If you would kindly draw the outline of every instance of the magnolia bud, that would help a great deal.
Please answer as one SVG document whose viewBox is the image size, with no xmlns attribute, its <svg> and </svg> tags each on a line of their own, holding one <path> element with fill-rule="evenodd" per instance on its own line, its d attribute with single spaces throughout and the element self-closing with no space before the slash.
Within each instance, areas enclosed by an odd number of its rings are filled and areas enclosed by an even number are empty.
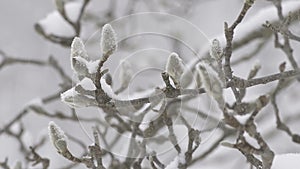
<svg viewBox="0 0 300 169">
<path fill-rule="evenodd" d="M 85 93 L 80 93 L 76 91 L 76 87 L 74 87 L 70 89 L 61 94 L 61 101 L 68 105 L 69 106 L 73 108 L 79 108 L 92 106 L 96 106 L 97 104 L 95 98 L 91 98 L 91 96 L 85 95 L 83 94 Z"/>
<path fill-rule="evenodd" d="M 62 139 L 58 139 L 55 143 L 55 147 L 59 150 L 60 154 L 61 152 L 62 154 L 67 152 L 68 151 L 67 146 L 66 140 Z"/>
<path fill-rule="evenodd" d="M 71 45 L 71 67 L 75 73 L 76 73 L 81 76 L 86 76 L 88 73 L 88 66 L 87 68 L 88 62 L 89 60 L 88 55 L 85 49 L 85 47 L 82 41 L 79 37 L 75 37 Z"/>
<path fill-rule="evenodd" d="M 71 56 L 74 57 L 79 57 L 83 58 L 88 61 L 89 61 L 89 58 L 86 49 L 85 51 L 85 46 L 82 41 L 79 37 L 75 37 L 72 42 L 71 47 Z"/>
<path fill-rule="evenodd" d="M 112 54 L 117 48 L 117 41 L 116 34 L 114 30 L 110 24 L 105 24 L 102 29 L 101 39 L 100 43 L 102 52 L 104 57 L 107 57 L 102 59 L 106 60 L 108 56 Z"/>
<path fill-rule="evenodd" d="M 166 71 L 168 74 L 172 79 L 176 86 L 180 84 L 181 77 L 184 71 L 184 67 L 182 59 L 179 57 L 177 53 L 171 53 L 167 61 L 166 67 Z"/>
<path fill-rule="evenodd" d="M 202 63 L 200 63 L 197 65 L 197 69 L 199 73 L 201 78 L 201 83 L 202 81 L 205 90 L 207 94 L 211 97 L 216 100 L 220 107 L 223 107 L 225 102 L 224 101 L 223 94 L 223 90 L 221 82 L 218 77 L 217 75 L 216 75 L 212 72 L 208 72 L 209 68 L 209 66 Z"/>
<path fill-rule="evenodd" d="M 49 123 L 48 129 L 49 131 L 49 136 L 52 143 L 58 151 L 60 153 L 65 153 L 67 150 L 67 145 L 66 141 L 67 137 L 66 136 L 59 126 L 57 125 L 52 121 L 50 122 Z"/>
</svg>

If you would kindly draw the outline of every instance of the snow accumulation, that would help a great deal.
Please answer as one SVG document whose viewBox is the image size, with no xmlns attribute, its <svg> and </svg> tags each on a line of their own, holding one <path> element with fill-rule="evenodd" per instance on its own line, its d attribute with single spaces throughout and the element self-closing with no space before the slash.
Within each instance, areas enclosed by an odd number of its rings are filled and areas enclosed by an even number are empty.
<svg viewBox="0 0 300 169">
<path fill-rule="evenodd" d="M 95 74 L 97 71 L 98 65 L 100 60 L 92 61 L 88 61 L 85 59 L 81 57 L 75 57 L 72 59 L 76 59 L 77 62 L 74 67 L 73 64 L 72 65 L 72 68 L 74 72 L 80 75 L 84 75 L 87 73 L 83 72 L 86 70 L 84 69 L 87 69 L 89 74 Z"/>
<path fill-rule="evenodd" d="M 76 22 L 79 16 L 82 5 L 82 4 L 83 3 L 79 2 L 75 1 L 77 2 L 70 2 L 66 3 L 65 7 L 66 11 L 66 13 L 68 17 L 72 22 Z"/>
<path fill-rule="evenodd" d="M 83 89 L 92 91 L 97 89 L 96 88 L 96 87 L 93 82 L 90 78 L 84 78 L 77 84 L 83 87 Z"/>
<path fill-rule="evenodd" d="M 42 27 L 46 35 L 54 34 L 58 36 L 73 36 L 75 33 L 73 29 L 63 18 L 59 13 L 58 11 L 53 11 L 55 12 L 50 13 L 43 19 L 38 22 L 38 24 Z"/>
<path fill-rule="evenodd" d="M 75 89 L 74 87 L 70 89 L 61 94 L 61 100 L 63 101 L 67 99 L 76 96 L 74 95 L 78 95 L 78 93 Z"/>
<path fill-rule="evenodd" d="M 41 98 L 35 98 L 31 100 L 25 104 L 25 107 L 34 106 L 38 106 L 42 107 L 43 106 L 43 102 Z"/>
<path fill-rule="evenodd" d="M 21 129 L 21 124 L 19 123 L 15 123 L 10 127 L 12 128 L 10 128 L 13 133 L 19 133 Z"/>
<path fill-rule="evenodd" d="M 98 65 L 100 60 L 95 60 L 97 61 L 91 61 L 87 62 L 87 64 L 86 65 L 90 74 L 93 74 L 97 72 Z"/>
<path fill-rule="evenodd" d="M 113 91 L 110 85 L 107 84 L 104 78 L 101 78 L 100 80 L 101 86 L 105 93 L 112 98 L 117 98 L 117 97 Z"/>
<path fill-rule="evenodd" d="M 66 22 L 59 12 L 58 11 L 54 11 L 50 13 L 49 13 L 46 17 L 38 22 L 38 24 L 42 27 L 46 35 L 54 34 L 58 36 L 74 36 L 75 33 L 74 30 L 70 24 Z M 65 4 L 65 8 L 66 14 L 71 21 L 76 21 L 79 16 L 82 3 L 80 2 L 69 2 Z"/>
<path fill-rule="evenodd" d="M 170 54 L 168 59 L 167 62 L 166 67 L 166 71 L 178 84 L 180 81 L 180 79 L 183 73 L 184 69 L 184 65 L 182 60 L 178 55 L 178 54 L 173 52 L 173 53 Z"/>
<path fill-rule="evenodd" d="M 176 156 L 173 161 L 172 161 L 167 165 L 165 169 L 173 169 L 178 168 L 179 163 L 180 164 L 184 164 L 185 162 L 185 155 L 184 154 L 180 154 Z"/>
</svg>

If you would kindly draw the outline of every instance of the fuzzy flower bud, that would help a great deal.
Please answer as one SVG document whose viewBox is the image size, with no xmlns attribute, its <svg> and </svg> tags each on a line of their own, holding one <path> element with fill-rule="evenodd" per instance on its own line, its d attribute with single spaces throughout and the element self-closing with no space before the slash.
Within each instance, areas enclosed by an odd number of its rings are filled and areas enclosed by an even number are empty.
<svg viewBox="0 0 300 169">
<path fill-rule="evenodd" d="M 202 63 L 200 63 L 197 65 L 197 69 L 199 73 L 205 90 L 207 94 L 215 100 L 219 105 L 219 107 L 223 107 L 224 103 L 222 86 L 221 82 L 218 77 L 218 76 L 213 73 L 208 71 L 209 70 L 209 66 Z"/>
<path fill-rule="evenodd" d="M 210 50 L 210 55 L 217 60 L 221 60 L 223 53 L 222 46 L 221 48 L 220 43 L 218 39 L 213 39 Z"/>
<path fill-rule="evenodd" d="M 101 39 L 100 44 L 102 52 L 104 57 L 107 57 L 102 59 L 106 60 L 108 56 L 112 54 L 117 48 L 117 41 L 116 34 L 114 30 L 110 24 L 105 24 L 102 29 Z"/>
<path fill-rule="evenodd" d="M 88 70 L 87 65 L 89 60 L 88 55 L 85 49 L 85 47 L 82 41 L 79 37 L 75 37 L 71 45 L 71 66 L 74 72 L 78 74 L 80 76 L 84 76 L 88 74 Z"/>
<path fill-rule="evenodd" d="M 75 37 L 72 42 L 71 47 L 71 55 L 74 57 L 81 57 L 87 60 L 89 60 L 89 58 L 86 49 L 85 51 L 85 46 L 82 41 L 79 37 Z"/>
<path fill-rule="evenodd" d="M 174 53 L 171 53 L 167 61 L 166 67 L 166 71 L 172 79 L 176 86 L 180 84 L 180 80 L 182 75 L 184 71 L 184 67 L 182 59 L 177 55 L 179 54 L 172 52 Z"/>
<path fill-rule="evenodd" d="M 67 146 L 66 140 L 67 138 L 66 136 L 59 126 L 57 125 L 52 121 L 50 122 L 49 123 L 48 130 L 49 132 L 49 136 L 52 143 L 58 151 L 58 152 L 62 154 L 68 151 Z"/>
</svg>

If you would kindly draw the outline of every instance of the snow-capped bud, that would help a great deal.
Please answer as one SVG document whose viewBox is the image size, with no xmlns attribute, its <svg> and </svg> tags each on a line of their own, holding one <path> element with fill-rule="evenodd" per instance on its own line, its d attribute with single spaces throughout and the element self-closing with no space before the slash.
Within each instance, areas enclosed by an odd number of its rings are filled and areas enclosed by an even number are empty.
<svg viewBox="0 0 300 169">
<path fill-rule="evenodd" d="M 214 99 L 216 100 L 219 105 L 219 107 L 223 107 L 225 102 L 224 103 L 223 93 L 222 84 L 217 75 L 211 71 L 210 70 L 211 68 L 207 65 L 203 63 L 199 63 L 197 66 L 197 69 L 199 73 L 205 90 L 208 95 Z"/>
<path fill-rule="evenodd" d="M 65 153 L 67 150 L 67 145 L 66 141 L 67 137 L 66 136 L 59 126 L 57 125 L 52 121 L 50 122 L 49 123 L 48 129 L 49 133 L 50 139 L 53 144 L 60 154 L 61 153 Z"/>
<path fill-rule="evenodd" d="M 79 37 L 75 37 L 71 45 L 71 66 L 75 73 L 76 73 L 81 76 L 86 76 L 88 73 L 88 66 L 87 68 L 88 62 L 89 60 L 88 55 L 85 49 L 85 47 L 82 41 Z"/>
<path fill-rule="evenodd" d="M 59 13 L 63 14 L 64 12 L 64 7 L 65 3 L 64 0 L 55 0 L 55 3 L 56 7 L 59 12 Z"/>
<path fill-rule="evenodd" d="M 173 81 L 177 88 L 180 83 L 181 77 L 184 71 L 184 65 L 182 59 L 177 55 L 179 54 L 172 52 L 174 53 L 171 53 L 167 61 L 166 67 L 166 71 Z"/>
<path fill-rule="evenodd" d="M 116 34 L 114 30 L 110 24 L 105 24 L 102 29 L 101 39 L 100 44 L 102 52 L 104 58 L 101 59 L 106 60 L 117 48 L 117 41 Z"/>
<path fill-rule="evenodd" d="M 75 87 L 74 87 L 70 89 L 61 94 L 61 101 L 68 105 L 69 106 L 73 108 L 79 108 L 93 106 L 97 106 L 97 102 L 96 102 L 95 98 L 88 95 L 85 95 L 76 91 Z"/>
<path fill-rule="evenodd" d="M 210 49 L 210 55 L 217 60 L 221 60 L 222 59 L 223 51 L 222 46 L 221 48 L 220 43 L 218 39 L 213 39 Z"/>
<path fill-rule="evenodd" d="M 84 78 L 79 82 L 75 85 L 77 86 L 81 86 L 85 91 L 95 91 L 96 89 L 96 87 L 93 81 L 91 80 L 93 79 L 87 78 L 86 77 Z M 75 89 L 77 92 L 76 88 L 75 86 Z M 81 91 L 78 92 L 81 93 Z"/>
</svg>

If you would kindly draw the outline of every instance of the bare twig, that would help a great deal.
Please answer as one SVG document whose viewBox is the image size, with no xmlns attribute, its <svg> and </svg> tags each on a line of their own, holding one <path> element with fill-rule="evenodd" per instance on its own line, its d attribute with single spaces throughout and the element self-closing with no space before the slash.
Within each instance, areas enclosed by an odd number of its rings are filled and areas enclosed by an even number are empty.
<svg viewBox="0 0 300 169">
<path fill-rule="evenodd" d="M 33 162 L 32 166 L 35 166 L 41 163 L 43 168 L 44 169 L 48 169 L 50 161 L 48 158 L 44 158 L 39 155 L 35 150 L 33 147 L 30 147 L 31 152 L 32 156 L 32 159 L 29 155 L 27 158 L 27 160 Z"/>
</svg>

